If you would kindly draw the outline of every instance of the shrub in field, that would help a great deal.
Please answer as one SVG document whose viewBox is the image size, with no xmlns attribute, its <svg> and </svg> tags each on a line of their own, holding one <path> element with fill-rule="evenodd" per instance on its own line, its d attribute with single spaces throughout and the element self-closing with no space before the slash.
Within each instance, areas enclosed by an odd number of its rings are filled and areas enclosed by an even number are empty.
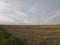
<svg viewBox="0 0 60 45">
<path fill-rule="evenodd" d="M 0 28 L 0 45 L 25 45 L 23 41 L 20 39 L 16 38 L 12 36 L 11 35 L 11 34 L 7 32 L 1 27 Z"/>
</svg>

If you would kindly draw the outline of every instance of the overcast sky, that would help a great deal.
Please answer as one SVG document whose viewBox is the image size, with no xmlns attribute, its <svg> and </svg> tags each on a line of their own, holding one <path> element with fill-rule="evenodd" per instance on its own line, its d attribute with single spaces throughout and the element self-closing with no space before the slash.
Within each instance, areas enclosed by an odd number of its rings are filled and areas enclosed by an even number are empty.
<svg viewBox="0 0 60 45">
<path fill-rule="evenodd" d="M 0 0 L 0 24 L 20 24 L 18 25 L 25 24 L 36 24 L 40 25 L 51 24 L 60 24 L 60 0 Z"/>
</svg>

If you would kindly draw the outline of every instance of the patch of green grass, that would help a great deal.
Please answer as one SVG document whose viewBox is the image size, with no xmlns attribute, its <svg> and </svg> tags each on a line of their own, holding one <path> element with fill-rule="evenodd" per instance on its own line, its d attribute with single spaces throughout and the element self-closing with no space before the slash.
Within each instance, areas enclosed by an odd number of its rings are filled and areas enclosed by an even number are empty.
<svg viewBox="0 0 60 45">
<path fill-rule="evenodd" d="M 16 38 L 12 36 L 11 35 L 11 34 L 7 32 L 1 27 L 0 28 L 0 45 L 25 45 L 23 41 L 20 39 Z"/>
</svg>

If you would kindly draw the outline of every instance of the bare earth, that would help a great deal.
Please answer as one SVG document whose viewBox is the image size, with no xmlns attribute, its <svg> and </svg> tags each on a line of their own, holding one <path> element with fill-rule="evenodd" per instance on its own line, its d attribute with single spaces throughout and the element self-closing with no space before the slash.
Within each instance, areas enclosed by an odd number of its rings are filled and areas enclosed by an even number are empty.
<svg viewBox="0 0 60 45">
<path fill-rule="evenodd" d="M 27 43 L 28 45 L 45 45 L 45 44 L 43 44 L 45 41 L 46 44 L 46 45 L 56 45 L 60 45 L 60 25 L 17 25 L 19 26 L 15 25 L 1 25 L 6 31 L 10 33 L 14 36 L 20 39 L 21 39 Z"/>
</svg>

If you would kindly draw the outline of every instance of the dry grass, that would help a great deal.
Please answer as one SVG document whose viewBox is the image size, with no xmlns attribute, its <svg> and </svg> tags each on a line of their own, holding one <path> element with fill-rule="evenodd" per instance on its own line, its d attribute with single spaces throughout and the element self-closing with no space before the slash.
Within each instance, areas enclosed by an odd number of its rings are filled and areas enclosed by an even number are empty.
<svg viewBox="0 0 60 45">
<path fill-rule="evenodd" d="M 34 25 L 24 25 L 16 26 L 18 25 L 13 26 L 9 25 L 11 26 L 7 25 L 2 25 L 3 29 L 4 27 L 6 31 L 12 34 L 12 35 L 25 41 L 25 43 L 27 43 L 29 45 L 45 45 L 45 44 L 41 44 L 42 43 L 46 43 L 46 44 L 47 45 L 49 44 L 52 45 L 60 45 L 60 25 L 48 25 L 50 26 L 47 25 L 43 26 L 45 25 L 41 26 L 37 25 L 38 26 Z"/>
</svg>

